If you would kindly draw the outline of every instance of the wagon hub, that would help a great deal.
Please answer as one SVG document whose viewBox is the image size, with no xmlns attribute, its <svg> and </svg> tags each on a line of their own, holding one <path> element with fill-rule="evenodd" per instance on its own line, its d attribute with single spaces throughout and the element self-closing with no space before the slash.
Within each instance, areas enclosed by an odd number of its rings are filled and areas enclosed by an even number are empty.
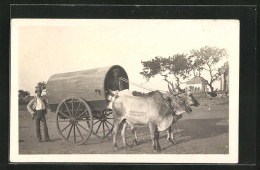
<svg viewBox="0 0 260 170">
<path fill-rule="evenodd" d="M 74 124 L 76 124 L 76 119 L 72 117 L 72 118 L 69 119 L 70 124 L 76 125 Z"/>
</svg>

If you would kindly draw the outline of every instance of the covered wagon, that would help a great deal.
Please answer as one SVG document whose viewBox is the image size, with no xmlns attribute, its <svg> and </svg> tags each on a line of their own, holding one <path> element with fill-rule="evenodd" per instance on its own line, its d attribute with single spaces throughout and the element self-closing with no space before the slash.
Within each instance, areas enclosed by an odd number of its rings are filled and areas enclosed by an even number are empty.
<svg viewBox="0 0 260 170">
<path fill-rule="evenodd" d="M 112 110 L 108 109 L 107 93 L 108 81 L 113 78 L 113 69 L 117 68 L 121 71 L 119 76 L 127 80 L 128 80 L 128 76 L 124 68 L 118 65 L 108 67 L 79 71 L 52 75 L 47 82 L 46 91 L 47 100 L 50 106 L 52 112 L 56 112 L 56 120 L 57 128 L 60 134 L 66 141 L 77 144 L 82 144 L 86 142 L 92 134 L 100 138 L 106 139 L 111 132 L 112 132 L 113 124 Z M 129 88 L 129 84 L 125 82 L 124 87 Z"/>
</svg>

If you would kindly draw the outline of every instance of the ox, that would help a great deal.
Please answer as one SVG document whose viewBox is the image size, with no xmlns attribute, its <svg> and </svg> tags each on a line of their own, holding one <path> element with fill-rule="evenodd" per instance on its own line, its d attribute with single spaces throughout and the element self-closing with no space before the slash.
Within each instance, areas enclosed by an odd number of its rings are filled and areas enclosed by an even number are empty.
<svg viewBox="0 0 260 170">
<path fill-rule="evenodd" d="M 186 99 L 189 105 L 189 106 L 193 106 L 198 107 L 199 105 L 199 103 L 196 99 L 192 94 L 192 93 L 186 91 L 181 89 L 177 86 L 177 89 L 172 88 L 172 90 L 168 85 L 168 88 L 170 92 L 166 92 L 164 95 L 166 98 L 171 96 L 172 95 L 177 95 L 182 98 Z M 168 143 L 174 144 L 173 129 L 173 124 L 177 123 L 178 120 L 182 118 L 182 115 L 176 115 L 176 113 L 173 117 L 173 121 L 169 128 L 167 130 L 167 139 Z M 133 144 L 136 145 L 138 144 L 138 140 L 136 131 L 137 129 L 137 127 L 135 126 L 131 126 L 132 132 L 134 135 Z"/>
<path fill-rule="evenodd" d="M 169 128 L 172 124 L 174 115 L 180 115 L 185 112 L 189 113 L 192 111 L 186 99 L 178 95 L 171 95 L 164 98 L 163 94 L 157 91 L 149 93 L 151 94 L 143 97 L 129 96 L 120 96 L 114 101 L 113 108 L 114 125 L 113 142 L 114 149 L 117 150 L 117 134 L 119 127 L 120 123 L 123 122 L 121 133 L 124 146 L 127 148 L 128 146 L 125 137 L 125 131 L 127 127 L 127 124 L 130 124 L 133 128 L 136 125 L 143 125 L 148 124 L 149 126 L 152 142 L 153 150 L 158 151 L 162 150 L 159 144 L 159 131 L 163 131 Z"/>
</svg>

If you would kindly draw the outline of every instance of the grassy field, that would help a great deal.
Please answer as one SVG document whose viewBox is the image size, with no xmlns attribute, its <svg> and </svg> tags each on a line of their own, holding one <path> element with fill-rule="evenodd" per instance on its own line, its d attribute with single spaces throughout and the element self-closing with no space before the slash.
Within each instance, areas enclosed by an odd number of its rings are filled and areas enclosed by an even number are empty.
<svg viewBox="0 0 260 170">
<path fill-rule="evenodd" d="M 182 119 L 179 120 L 174 126 L 174 137 L 177 144 L 171 145 L 166 142 L 166 132 L 160 132 L 160 144 L 163 150 L 159 153 L 166 154 L 229 154 L 229 116 L 228 111 L 229 105 L 228 98 L 211 98 L 208 100 L 200 101 L 201 105 L 198 108 L 192 107 L 193 111 L 192 114 L 184 114 Z M 36 136 L 35 124 L 25 106 L 19 106 L 19 154 L 148 154 L 146 153 L 152 154 L 151 140 L 148 126 L 143 126 L 138 128 L 139 145 L 135 146 L 132 145 L 133 136 L 129 127 L 126 134 L 126 138 L 131 147 L 127 150 L 124 150 L 120 134 L 118 137 L 118 142 L 119 150 L 115 152 L 112 146 L 112 136 L 110 135 L 107 139 L 103 140 L 91 135 L 90 139 L 83 145 L 76 146 L 67 142 L 59 135 L 55 121 L 56 115 L 52 113 L 46 115 L 47 123 L 51 140 L 51 142 L 47 142 L 37 143 Z"/>
</svg>

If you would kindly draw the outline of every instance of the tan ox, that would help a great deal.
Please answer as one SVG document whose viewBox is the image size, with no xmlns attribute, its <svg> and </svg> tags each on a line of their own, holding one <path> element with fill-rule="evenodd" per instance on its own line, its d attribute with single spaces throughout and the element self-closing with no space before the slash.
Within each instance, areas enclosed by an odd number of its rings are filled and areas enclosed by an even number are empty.
<svg viewBox="0 0 260 170">
<path fill-rule="evenodd" d="M 117 143 L 116 139 L 119 126 L 122 121 L 124 122 L 121 132 L 122 137 L 123 141 L 125 147 L 128 147 L 125 137 L 125 131 L 128 123 L 133 127 L 136 125 L 143 125 L 148 124 L 150 130 L 152 142 L 153 150 L 158 151 L 162 150 L 159 144 L 159 131 L 163 131 L 170 127 L 173 121 L 173 117 L 176 113 L 176 115 L 180 115 L 185 112 L 189 113 L 192 111 L 186 99 L 180 96 L 176 95 L 170 95 L 165 99 L 163 95 L 160 92 L 156 91 L 150 93 L 150 95 L 144 97 L 128 96 L 121 96 L 116 99 L 113 105 L 113 112 L 114 122 L 113 145 L 116 150 L 117 148 Z"/>
<path fill-rule="evenodd" d="M 182 98 L 186 99 L 186 100 L 190 106 L 193 106 L 198 107 L 199 105 L 199 103 L 192 94 L 192 93 L 179 90 L 176 89 L 175 91 L 169 88 L 170 92 L 166 92 L 164 95 L 164 97 L 172 95 L 176 95 Z M 167 139 L 168 143 L 174 144 L 173 129 L 173 124 L 177 123 L 178 120 L 182 118 L 182 115 L 174 115 L 174 119 L 172 123 L 168 129 L 167 130 Z M 131 126 L 132 132 L 134 135 L 133 144 L 136 145 L 138 144 L 137 132 L 137 127 L 135 126 Z"/>
</svg>

